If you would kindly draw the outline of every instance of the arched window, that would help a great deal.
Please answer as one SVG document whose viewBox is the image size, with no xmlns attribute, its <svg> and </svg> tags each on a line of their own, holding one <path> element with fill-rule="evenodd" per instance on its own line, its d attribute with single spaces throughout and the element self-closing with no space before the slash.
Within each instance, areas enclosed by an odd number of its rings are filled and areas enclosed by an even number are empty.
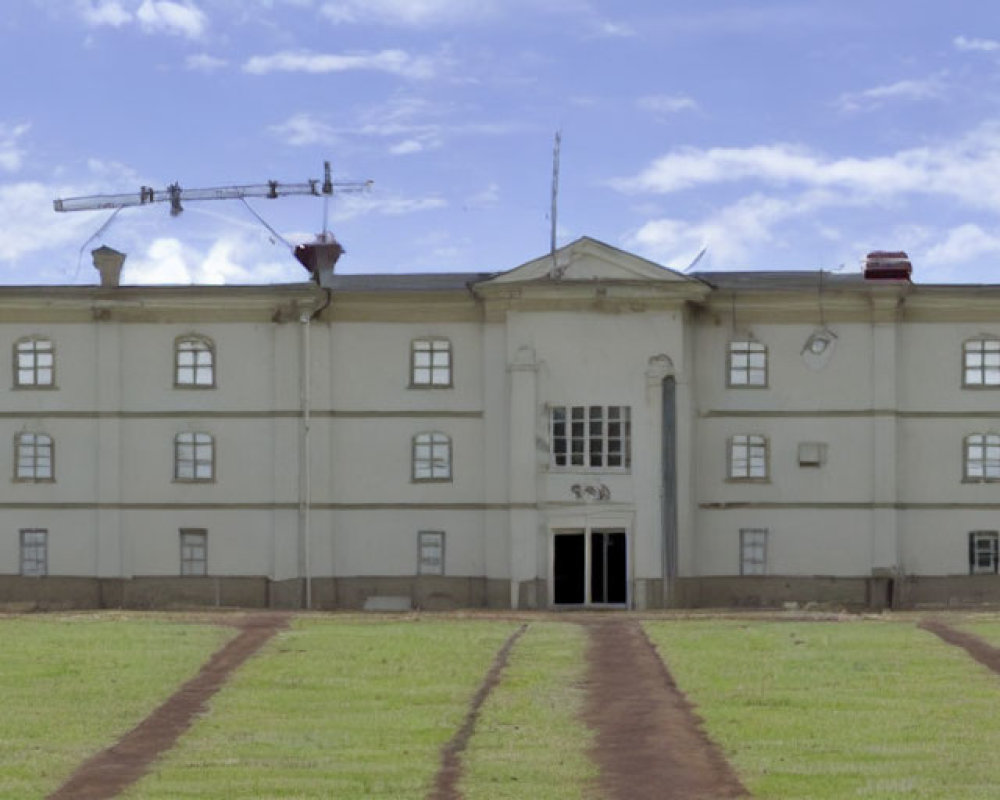
<svg viewBox="0 0 1000 800">
<path fill-rule="evenodd" d="M 427 432 L 418 434 L 413 438 L 412 451 L 412 481 L 448 481 L 452 480 L 451 457 L 451 440 L 446 434 L 439 432 Z"/>
<path fill-rule="evenodd" d="M 175 340 L 175 386 L 186 388 L 215 388 L 215 347 L 213 341 L 207 337 L 199 335 L 186 335 Z"/>
<path fill-rule="evenodd" d="M 972 482 L 985 482 L 1000 481 L 1000 434 L 992 433 L 979 433 L 966 436 L 964 440 L 964 480 Z"/>
<path fill-rule="evenodd" d="M 176 434 L 174 452 L 174 481 L 189 482 L 210 481 L 214 480 L 215 473 L 214 466 L 215 462 L 214 439 L 210 434 L 202 433 L 185 432 Z"/>
<path fill-rule="evenodd" d="M 14 346 L 14 386 L 21 388 L 51 388 L 55 385 L 54 374 L 54 344 L 49 338 L 37 336 L 23 338 L 17 341 Z"/>
<path fill-rule="evenodd" d="M 52 438 L 48 434 L 23 432 L 16 435 L 15 440 L 15 480 L 27 482 L 46 482 L 54 480 L 54 459 Z"/>
</svg>

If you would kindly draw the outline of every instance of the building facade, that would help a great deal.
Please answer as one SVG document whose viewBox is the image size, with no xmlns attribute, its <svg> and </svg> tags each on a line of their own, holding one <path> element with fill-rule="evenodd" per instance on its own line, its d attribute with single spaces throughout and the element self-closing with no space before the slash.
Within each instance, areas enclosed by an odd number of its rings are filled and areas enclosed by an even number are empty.
<svg viewBox="0 0 1000 800">
<path fill-rule="evenodd" d="M 323 608 L 472 606 L 538 608 L 764 605 L 814 601 L 879 607 L 998 601 L 1000 474 L 1000 287 L 919 285 L 877 269 L 846 277 L 806 271 L 681 274 L 587 238 L 503 274 L 339 276 L 325 289 L 314 283 L 247 287 L 127 287 L 108 277 L 101 287 L 7 287 L 0 289 L 0 339 L 10 355 L 9 385 L 0 389 L 0 438 L 9 443 L 0 513 L 0 602 L 85 607 L 205 604 Z"/>
</svg>

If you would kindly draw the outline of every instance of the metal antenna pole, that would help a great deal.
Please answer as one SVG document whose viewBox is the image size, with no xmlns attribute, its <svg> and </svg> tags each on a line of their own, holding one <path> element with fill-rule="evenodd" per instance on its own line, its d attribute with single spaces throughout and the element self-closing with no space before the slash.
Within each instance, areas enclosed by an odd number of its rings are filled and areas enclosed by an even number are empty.
<svg viewBox="0 0 1000 800">
<path fill-rule="evenodd" d="M 552 192 L 551 201 L 551 228 L 550 251 L 554 256 L 557 240 L 557 216 L 558 194 L 559 169 L 561 138 L 561 132 L 557 130 L 555 134 L 553 154 Z"/>
</svg>

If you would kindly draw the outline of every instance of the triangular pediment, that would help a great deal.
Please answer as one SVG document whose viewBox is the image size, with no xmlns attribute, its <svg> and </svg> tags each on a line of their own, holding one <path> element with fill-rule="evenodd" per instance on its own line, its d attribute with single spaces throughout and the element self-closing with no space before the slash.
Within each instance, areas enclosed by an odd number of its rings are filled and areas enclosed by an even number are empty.
<svg viewBox="0 0 1000 800">
<path fill-rule="evenodd" d="M 583 237 L 556 250 L 554 254 L 547 254 L 501 274 L 479 285 L 546 282 L 559 283 L 594 282 L 662 282 L 699 283 L 695 279 L 661 266 L 653 262 L 587 237 Z"/>
</svg>

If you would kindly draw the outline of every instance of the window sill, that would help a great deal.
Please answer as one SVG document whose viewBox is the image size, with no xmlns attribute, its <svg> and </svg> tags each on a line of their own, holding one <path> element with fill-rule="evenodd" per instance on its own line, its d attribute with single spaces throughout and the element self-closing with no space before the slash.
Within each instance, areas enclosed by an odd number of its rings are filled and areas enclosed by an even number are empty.
<svg viewBox="0 0 1000 800">
<path fill-rule="evenodd" d="M 54 478 L 24 478 L 14 477 L 11 483 L 22 484 L 53 484 L 56 482 Z"/>
<path fill-rule="evenodd" d="M 632 473 L 630 467 L 621 468 L 617 467 L 605 467 L 557 466 L 549 465 L 547 471 L 551 474 L 559 474 L 570 475 L 575 474 L 586 475 L 605 474 L 628 475 Z"/>
<path fill-rule="evenodd" d="M 450 478 L 411 478 L 411 483 L 416 484 L 448 484 L 453 483 L 453 479 L 449 477 Z"/>
<path fill-rule="evenodd" d="M 217 385 L 213 384 L 209 385 L 189 384 L 181 384 L 175 383 L 172 388 L 179 390 L 189 390 L 200 391 L 213 390 L 217 388 Z"/>
<path fill-rule="evenodd" d="M 985 390 L 987 391 L 1000 390 L 1000 384 L 964 384 L 960 387 L 964 390 L 980 391 Z"/>
<path fill-rule="evenodd" d="M 983 484 L 1000 483 L 1000 477 L 973 478 L 967 477 L 963 477 L 962 482 L 964 484 Z"/>
<path fill-rule="evenodd" d="M 733 477 L 731 476 L 726 478 L 725 482 L 733 484 L 770 484 L 771 482 L 770 477 L 764 477 L 760 478 L 754 477 Z"/>
<path fill-rule="evenodd" d="M 449 390 L 454 388 L 454 384 L 411 384 L 406 387 L 409 390 Z"/>
<path fill-rule="evenodd" d="M 175 484 L 216 484 L 216 478 L 175 478 L 171 482 Z"/>
<path fill-rule="evenodd" d="M 743 390 L 747 389 L 752 390 L 765 390 L 770 388 L 768 384 L 763 384 L 759 385 L 755 384 L 727 384 L 726 388 L 732 390 Z"/>
<path fill-rule="evenodd" d="M 13 391 L 56 391 L 60 388 L 54 384 L 15 384 L 11 387 Z"/>
</svg>

